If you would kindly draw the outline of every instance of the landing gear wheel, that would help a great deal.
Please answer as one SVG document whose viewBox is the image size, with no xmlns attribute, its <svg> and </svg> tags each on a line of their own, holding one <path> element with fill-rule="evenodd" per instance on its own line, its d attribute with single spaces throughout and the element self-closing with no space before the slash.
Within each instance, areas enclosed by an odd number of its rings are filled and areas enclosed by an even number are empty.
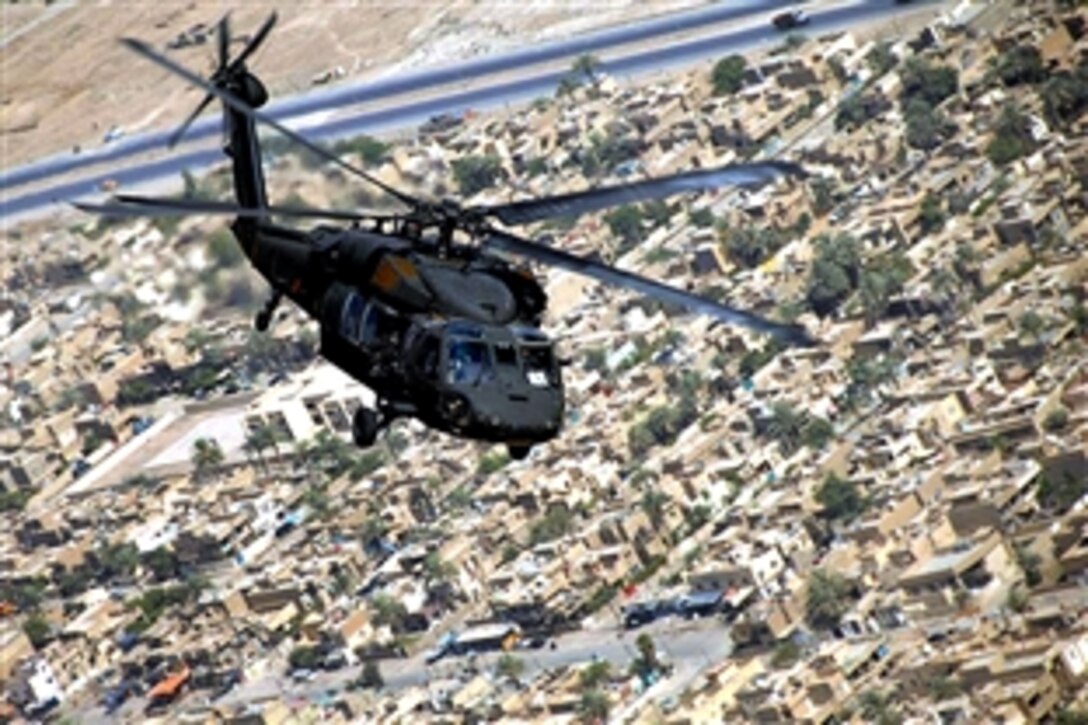
<svg viewBox="0 0 1088 725">
<path fill-rule="evenodd" d="M 471 409 L 466 399 L 462 396 L 455 393 L 445 395 L 441 400 L 440 409 L 444 417 L 456 425 L 462 427 L 466 427 L 471 421 Z"/>
<path fill-rule="evenodd" d="M 352 424 L 352 435 L 354 443 L 361 448 L 369 448 L 374 444 L 381 427 L 381 422 L 376 411 L 365 407 L 360 407 L 355 412 Z"/>
<path fill-rule="evenodd" d="M 262 310 L 255 316 L 254 326 L 257 332 L 265 332 L 269 327 L 271 320 L 271 312 L 267 310 Z"/>
<path fill-rule="evenodd" d="M 523 460 L 528 456 L 531 451 L 531 446 L 527 445 L 507 445 L 507 451 L 510 458 L 518 461 Z"/>
</svg>

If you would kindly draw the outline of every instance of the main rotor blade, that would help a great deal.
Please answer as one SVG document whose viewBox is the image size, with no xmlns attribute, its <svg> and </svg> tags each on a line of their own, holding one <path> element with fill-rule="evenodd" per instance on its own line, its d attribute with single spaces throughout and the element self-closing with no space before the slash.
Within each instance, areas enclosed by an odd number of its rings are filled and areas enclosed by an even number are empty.
<svg viewBox="0 0 1088 725">
<path fill-rule="evenodd" d="M 261 209 L 245 208 L 229 202 L 223 202 L 188 199 L 153 198 L 125 195 L 118 195 L 105 204 L 73 203 L 77 208 L 90 213 L 118 216 L 172 216 L 192 214 L 234 216 L 253 218 L 266 218 L 272 216 L 330 219 L 353 221 L 381 219 L 387 217 L 332 210 L 325 210 L 302 207 L 280 207 L 272 206 Z"/>
<path fill-rule="evenodd" d="M 678 305 L 727 323 L 738 325 L 771 335 L 792 345 L 810 346 L 816 343 L 801 326 L 776 323 L 717 302 L 590 259 L 581 257 L 497 230 L 490 229 L 484 243 L 485 247 L 515 254 L 547 265 L 564 269 L 613 285 L 626 288 L 667 303 Z"/>
<path fill-rule="evenodd" d="M 738 164 L 711 169 L 700 169 L 667 176 L 539 199 L 532 199 L 488 207 L 477 207 L 474 211 L 496 217 L 505 224 L 513 225 L 528 223 L 551 217 L 574 216 L 622 204 L 636 203 L 660 198 L 687 191 L 702 191 L 724 186 L 743 186 L 767 183 L 783 176 L 806 176 L 804 170 L 797 164 L 779 161 L 761 162 L 762 163 Z"/>
<path fill-rule="evenodd" d="M 277 21 L 278 15 L 274 10 L 269 17 L 253 37 L 235 60 L 231 64 L 232 67 L 240 67 L 245 61 L 262 43 Z"/>
<path fill-rule="evenodd" d="M 146 44 L 136 39 L 126 38 L 121 41 L 132 50 L 216 97 L 235 110 L 255 120 L 266 124 L 321 157 L 349 172 L 373 184 L 400 201 L 413 208 L 419 206 L 420 202 L 413 197 L 393 188 L 362 170 L 342 160 L 333 153 L 310 141 L 269 116 L 253 108 L 224 89 L 219 88 L 174 62 L 158 54 Z"/>
</svg>

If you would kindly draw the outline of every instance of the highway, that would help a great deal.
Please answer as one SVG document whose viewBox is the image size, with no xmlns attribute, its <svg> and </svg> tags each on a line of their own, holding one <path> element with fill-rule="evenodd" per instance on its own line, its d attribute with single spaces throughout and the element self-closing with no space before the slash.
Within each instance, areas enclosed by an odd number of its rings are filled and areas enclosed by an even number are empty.
<svg viewBox="0 0 1088 725">
<path fill-rule="evenodd" d="M 725 22 L 756 13 L 767 13 L 790 4 L 789 0 L 740 0 L 717 3 L 707 8 L 676 13 L 587 34 L 563 41 L 539 44 L 519 51 L 497 54 L 466 62 L 446 65 L 376 80 L 319 89 L 274 101 L 268 107 L 269 113 L 280 121 L 295 117 L 366 102 L 372 102 L 452 83 L 463 83 L 491 74 L 514 70 L 590 52 L 597 52 L 621 45 L 649 40 L 669 34 L 697 29 L 706 25 Z M 98 163 L 119 160 L 133 154 L 162 148 L 173 131 L 169 129 L 136 136 L 93 151 L 86 151 L 78 155 L 66 154 L 39 161 L 0 175 L 0 190 Z M 217 112 L 204 117 L 188 129 L 182 141 L 218 137 L 222 125 Z M 263 52 L 275 52 L 274 43 Z M 259 75 L 259 60 L 255 66 Z"/>
<path fill-rule="evenodd" d="M 196 171 L 225 159 L 218 146 L 186 150 L 152 161 L 133 159 L 122 165 L 127 157 L 160 147 L 165 133 L 154 133 L 131 139 L 96 155 L 69 156 L 31 165 L 4 175 L 0 187 L 12 195 L 2 201 L 3 216 L 9 218 L 50 207 L 55 203 L 99 194 L 99 185 L 109 178 L 126 188 L 166 178 L 176 178 L 182 170 Z M 304 129 L 309 138 L 322 141 L 412 126 L 438 113 L 459 113 L 469 108 L 484 109 L 551 94 L 566 70 L 550 69 L 469 89 L 445 90 L 440 95 L 343 113 Z M 782 41 L 784 36 L 762 16 L 752 24 L 614 57 L 602 56 L 602 71 L 617 77 L 655 72 Z M 285 100 L 276 112 L 281 116 L 300 116 L 330 109 L 329 103 L 351 103 L 396 95 L 455 79 L 463 81 L 498 70 L 495 60 L 482 60 L 405 77 L 408 81 L 389 80 L 361 86 L 332 89 L 323 94 Z M 917 11 L 917 4 L 898 9 L 891 0 L 862 0 L 810 11 L 811 23 L 802 30 L 809 35 L 826 33 L 897 12 Z M 597 52 L 619 43 L 616 30 L 553 46 L 548 52 L 562 57 L 557 47 L 565 47 L 568 53 Z M 101 165 L 104 161 L 117 162 L 115 166 L 15 195 L 14 187 L 60 175 L 89 164 Z M 663 36 L 679 29 L 660 19 L 631 26 L 644 38 L 653 38 L 652 27 Z M 761 2 L 731 8 L 731 12 L 742 14 L 772 10 L 782 4 Z M 218 134 L 219 119 L 212 117 L 203 132 L 189 131 L 194 136 Z M 524 50 L 519 55 L 525 64 L 537 57 Z M 725 12 L 718 4 L 709 10 Z"/>
</svg>

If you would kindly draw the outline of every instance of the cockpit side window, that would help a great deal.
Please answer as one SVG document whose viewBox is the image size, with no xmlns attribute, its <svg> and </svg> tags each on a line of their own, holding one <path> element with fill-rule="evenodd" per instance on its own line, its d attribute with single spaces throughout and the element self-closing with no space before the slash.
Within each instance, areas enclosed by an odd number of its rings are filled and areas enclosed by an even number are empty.
<svg viewBox="0 0 1088 725">
<path fill-rule="evenodd" d="M 490 378 L 493 373 L 491 355 L 489 346 L 485 342 L 453 338 L 448 344 L 447 380 L 449 384 L 458 385 L 475 385 Z"/>
<path fill-rule="evenodd" d="M 440 351 L 440 344 L 438 339 L 432 335 L 427 335 L 420 345 L 417 361 L 421 374 L 428 379 L 434 380 L 438 379 Z"/>
<path fill-rule="evenodd" d="M 365 300 L 357 294 L 351 292 L 344 304 L 341 318 L 340 331 L 341 336 L 353 342 L 358 339 L 360 322 L 361 322 L 366 304 Z"/>
<path fill-rule="evenodd" d="M 527 345 L 523 344 L 520 348 L 525 376 L 528 382 L 535 387 L 550 387 L 558 384 L 558 370 L 551 347 L 547 345 Z"/>
</svg>

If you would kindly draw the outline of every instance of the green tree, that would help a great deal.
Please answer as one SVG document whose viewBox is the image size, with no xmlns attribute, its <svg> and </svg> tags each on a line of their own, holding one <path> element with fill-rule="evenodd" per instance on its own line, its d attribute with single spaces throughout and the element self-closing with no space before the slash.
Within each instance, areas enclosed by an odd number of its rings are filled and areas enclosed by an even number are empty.
<svg viewBox="0 0 1088 725">
<path fill-rule="evenodd" d="M 360 684 L 365 688 L 380 689 L 385 685 L 378 663 L 372 660 L 367 660 L 363 666 L 360 678 Z"/>
<path fill-rule="evenodd" d="M 110 545 L 100 546 L 94 550 L 94 557 L 99 563 L 103 577 L 108 580 L 133 574 L 140 562 L 139 551 L 133 543 L 120 543 Z"/>
<path fill-rule="evenodd" d="M 634 205 L 624 205 L 605 214 L 604 219 L 612 235 L 622 240 L 625 246 L 633 246 L 644 240 L 643 215 L 639 207 Z"/>
<path fill-rule="evenodd" d="M 1032 45 L 1020 44 L 1000 54 L 996 59 L 996 72 L 1001 81 L 1005 86 L 1010 87 L 1026 84 L 1035 84 L 1046 80 L 1047 72 L 1038 49 Z"/>
<path fill-rule="evenodd" d="M 607 366 L 607 353 L 601 347 L 585 349 L 583 360 L 583 366 L 585 370 L 590 371 L 604 372 Z"/>
<path fill-rule="evenodd" d="M 42 616 L 38 614 L 33 614 L 24 621 L 23 630 L 33 646 L 37 649 L 43 648 L 52 638 L 52 627 L 48 621 Z"/>
<path fill-rule="evenodd" d="M 813 629 L 830 630 L 838 626 L 849 605 L 850 586 L 844 578 L 834 572 L 816 568 L 812 573 L 808 582 L 808 596 L 806 604 L 806 621 Z"/>
<path fill-rule="evenodd" d="M 689 220 L 693 226 L 700 228 L 712 228 L 715 224 L 715 217 L 712 211 L 708 207 L 690 210 L 688 214 Z"/>
<path fill-rule="evenodd" d="M 201 437 L 194 442 L 191 457 L 194 470 L 194 478 L 198 481 L 205 481 L 217 474 L 224 461 L 224 455 L 217 441 Z"/>
<path fill-rule="evenodd" d="M 1030 119 L 1013 103 L 1008 103 L 1003 109 L 994 126 L 994 134 L 986 148 L 987 155 L 991 162 L 999 166 L 1003 166 L 1031 153 L 1036 146 L 1031 130 Z"/>
<path fill-rule="evenodd" d="M 1088 478 L 1074 475 L 1067 471 L 1058 471 L 1051 473 L 1045 473 L 1040 476 L 1037 492 L 1037 497 L 1045 508 L 1055 510 L 1059 512 L 1065 512 L 1088 493 Z"/>
<path fill-rule="evenodd" d="M 582 693 L 578 709 L 584 723 L 606 723 L 610 710 L 610 703 L 607 695 L 599 690 L 588 690 Z"/>
<path fill-rule="evenodd" d="M 634 647 L 639 650 L 639 654 L 631 664 L 631 673 L 637 675 L 644 680 L 662 669 L 662 663 L 657 655 L 657 647 L 654 642 L 654 638 L 644 632 L 634 641 Z"/>
<path fill-rule="evenodd" d="M 1017 563 L 1025 575 L 1026 584 L 1033 587 L 1041 583 L 1043 578 L 1041 568 L 1042 560 L 1040 556 L 1024 544 L 1017 544 L 1014 548 Z"/>
<path fill-rule="evenodd" d="M 378 594 L 371 601 L 371 607 L 374 613 L 374 623 L 378 626 L 389 626 L 394 632 L 398 632 L 402 629 L 404 621 L 408 615 L 408 611 L 403 603 L 387 595 Z"/>
<path fill-rule="evenodd" d="M 306 489 L 301 498 L 301 501 L 318 519 L 323 520 L 329 517 L 333 511 L 328 495 L 322 487 L 311 485 Z"/>
<path fill-rule="evenodd" d="M 824 177 L 815 177 L 809 184 L 809 188 L 812 195 L 813 207 L 813 212 L 817 217 L 821 217 L 827 214 L 834 207 L 835 201 L 834 197 L 835 193 L 833 182 L 830 178 Z"/>
<path fill-rule="evenodd" d="M 900 69 L 901 93 L 901 104 L 905 109 L 912 99 L 920 99 L 931 107 L 935 107 L 958 91 L 958 72 L 950 66 L 935 66 L 923 58 L 916 56 L 907 60 Z"/>
<path fill-rule="evenodd" d="M 665 514 L 666 508 L 671 499 L 668 495 L 656 490 L 648 490 L 643 496 L 640 503 L 642 509 L 645 513 L 650 521 L 654 529 L 660 529 L 665 519 Z"/>
<path fill-rule="evenodd" d="M 310 669 L 314 669 L 318 664 L 320 657 L 316 648 L 308 646 L 297 646 L 289 654 L 288 660 L 291 668 L 295 670 Z"/>
<path fill-rule="evenodd" d="M 927 192 L 926 196 L 923 199 L 919 212 L 919 223 L 923 235 L 926 235 L 943 227 L 947 217 L 942 205 L 941 198 L 931 192 Z"/>
<path fill-rule="evenodd" d="M 423 570 L 426 581 L 429 585 L 436 582 L 441 582 L 450 580 L 456 573 L 455 567 L 448 562 L 442 560 L 438 551 L 428 553 L 423 562 Z"/>
<path fill-rule="evenodd" d="M 364 134 L 352 139 L 337 142 L 333 147 L 333 151 L 338 154 L 359 153 L 364 165 L 370 167 L 381 164 L 388 159 L 390 150 L 389 145 L 371 136 Z"/>
<path fill-rule="evenodd" d="M 806 446 L 815 450 L 823 450 L 826 446 L 835 436 L 835 430 L 833 425 L 826 419 L 816 416 L 809 416 L 801 432 L 801 442 Z"/>
<path fill-rule="evenodd" d="M 33 495 L 31 491 L 20 489 L 12 491 L 0 491 L 0 513 L 7 512 L 21 511 L 25 509 L 27 503 Z"/>
<path fill-rule="evenodd" d="M 243 447 L 246 452 L 255 456 L 261 468 L 267 471 L 268 466 L 264 456 L 264 451 L 270 448 L 274 448 L 276 444 L 275 434 L 270 426 L 260 424 L 247 432 L 246 438 Z"/>
<path fill-rule="evenodd" d="M 1041 88 L 1040 94 L 1043 104 L 1043 111 L 1048 123 L 1055 127 L 1063 128 L 1078 118 L 1088 104 L 1088 68 L 1084 64 L 1073 73 L 1062 71 L 1053 74 Z"/>
<path fill-rule="evenodd" d="M 559 98 L 572 96 L 581 85 L 577 77 L 569 73 L 561 76 L 558 82 L 555 95 Z"/>
<path fill-rule="evenodd" d="M 519 679 L 524 672 L 525 668 L 525 664 L 523 660 L 508 653 L 504 653 L 499 659 L 496 665 L 496 674 L 500 677 L 515 680 Z"/>
<path fill-rule="evenodd" d="M 500 470 L 506 466 L 510 461 L 508 454 L 502 451 L 486 454 L 480 458 L 477 468 L 477 475 L 482 476 L 487 476 Z"/>
<path fill-rule="evenodd" d="M 816 493 L 816 499 L 822 508 L 821 516 L 833 521 L 851 522 L 865 512 L 867 504 L 856 483 L 841 479 L 833 474 L 827 477 Z"/>
<path fill-rule="evenodd" d="M 611 675 L 611 664 L 606 660 L 600 660 L 592 663 L 580 672 L 580 686 L 583 691 L 598 689 L 602 685 L 607 683 Z"/>
<path fill-rule="evenodd" d="M 882 76 L 897 65 L 898 60 L 893 51 L 890 43 L 883 42 L 876 45 L 866 56 L 866 61 L 873 73 L 875 77 Z"/>
<path fill-rule="evenodd" d="M 771 659 L 771 665 L 776 669 L 785 669 L 790 667 L 800 659 L 801 655 L 801 648 L 791 639 L 787 639 L 776 646 Z"/>
<path fill-rule="evenodd" d="M 1018 325 L 1021 332 L 1037 342 L 1040 340 L 1042 333 L 1046 327 L 1046 323 L 1042 316 L 1033 310 L 1028 310 L 1019 318 Z"/>
<path fill-rule="evenodd" d="M 722 241 L 726 255 L 737 264 L 747 268 L 755 268 L 779 250 L 789 241 L 785 234 L 777 229 L 772 227 L 757 229 L 749 228 L 730 229 L 721 231 L 719 235 Z"/>
<path fill-rule="evenodd" d="M 516 560 L 520 554 L 520 549 L 515 543 L 506 543 L 501 550 L 501 560 L 503 564 Z"/>
<path fill-rule="evenodd" d="M 229 231 L 225 229 L 218 229 L 209 236 L 207 244 L 207 250 L 209 261 L 213 269 L 229 269 L 239 266 L 245 258 L 240 246 Z"/>
<path fill-rule="evenodd" d="M 747 68 L 747 63 L 744 56 L 733 54 L 717 62 L 712 71 L 712 81 L 715 94 L 720 95 L 731 95 L 737 93 L 743 86 L 745 72 Z"/>
<path fill-rule="evenodd" d="M 1056 432 L 1063 430 L 1068 425 L 1069 417 L 1069 411 L 1063 407 L 1058 407 L 1049 412 L 1043 422 L 1043 426 L 1047 431 Z"/>
<path fill-rule="evenodd" d="M 446 505 L 454 511 L 459 511 L 467 509 L 471 507 L 473 503 L 473 495 L 471 491 L 463 486 L 459 486 L 446 497 Z"/>
<path fill-rule="evenodd" d="M 551 542 L 564 536 L 570 531 L 572 524 L 572 516 L 569 510 L 564 506 L 560 505 L 551 507 L 542 519 L 534 522 L 530 530 L 530 542 L 534 545 Z"/>
<path fill-rule="evenodd" d="M 833 238 L 825 236 L 816 239 L 816 255 L 810 273 L 806 298 L 811 308 L 820 316 L 827 316 L 834 312 L 856 287 L 860 277 L 860 252 L 856 240 L 848 235 L 840 235 Z"/>
<path fill-rule="evenodd" d="M 601 66 L 601 63 L 598 57 L 589 53 L 584 53 L 576 58 L 572 65 L 571 72 L 581 76 L 589 83 L 596 83 L 598 79 L 597 74 Z"/>
<path fill-rule="evenodd" d="M 1088 725 L 1088 710 L 1077 710 L 1069 708 L 1064 708 L 1057 713 L 1054 721 L 1056 725 Z"/>
<path fill-rule="evenodd" d="M 501 159 L 497 156 L 491 155 L 482 156 L 476 155 L 455 159 L 452 163 L 452 171 L 462 194 L 466 196 L 471 196 L 479 192 L 492 187 L 498 182 L 502 175 Z"/>
<path fill-rule="evenodd" d="M 805 425 L 805 416 L 786 403 L 778 402 L 772 406 L 770 418 L 767 423 L 767 434 L 779 443 L 785 453 L 789 454 L 796 450 L 800 444 L 802 431 Z"/>
<path fill-rule="evenodd" d="M 867 690 L 860 695 L 858 704 L 860 708 L 862 717 L 867 721 L 879 725 L 899 725 L 903 720 L 902 716 L 892 710 L 890 700 L 887 694 L 878 690 Z"/>
<path fill-rule="evenodd" d="M 163 546 L 161 546 L 147 553 L 144 557 L 144 563 L 151 571 L 153 576 L 156 581 L 163 581 L 175 578 L 178 572 L 178 563 L 177 558 L 173 551 Z"/>
</svg>

